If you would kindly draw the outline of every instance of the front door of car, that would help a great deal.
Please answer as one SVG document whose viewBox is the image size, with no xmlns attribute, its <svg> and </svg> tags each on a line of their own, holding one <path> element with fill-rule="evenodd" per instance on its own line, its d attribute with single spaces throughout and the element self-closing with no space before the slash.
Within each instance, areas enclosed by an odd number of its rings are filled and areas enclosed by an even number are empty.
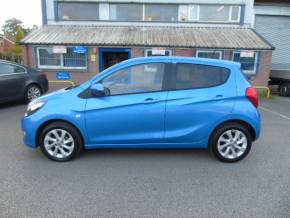
<svg viewBox="0 0 290 218">
<path fill-rule="evenodd" d="M 23 87 L 24 81 L 25 75 L 26 77 L 26 72 L 24 68 L 12 64 L 4 63 L 0 63 L 0 99 L 2 100 L 19 97 L 21 95 Z"/>
<path fill-rule="evenodd" d="M 134 147 L 143 144 L 157 143 L 162 142 L 164 135 L 165 107 L 167 92 L 163 91 L 165 72 L 168 64 L 163 63 L 150 63 L 148 64 L 139 64 L 124 68 L 113 73 L 98 82 L 103 85 L 109 94 L 102 96 L 94 96 L 87 99 L 86 110 L 86 128 L 91 146 L 114 145 L 117 147 L 130 144 Z"/>
<path fill-rule="evenodd" d="M 230 113 L 234 105 L 236 90 L 234 76 L 230 74 L 230 70 L 222 67 L 207 65 L 202 65 L 186 63 L 177 63 L 175 67 L 175 72 L 172 86 L 172 90 L 168 94 L 166 109 L 165 134 L 165 141 L 169 144 L 180 143 L 184 143 L 184 146 L 194 146 L 195 144 L 200 147 L 201 142 L 206 147 L 208 145 L 203 143 L 210 133 L 210 129 L 223 117 Z"/>
</svg>

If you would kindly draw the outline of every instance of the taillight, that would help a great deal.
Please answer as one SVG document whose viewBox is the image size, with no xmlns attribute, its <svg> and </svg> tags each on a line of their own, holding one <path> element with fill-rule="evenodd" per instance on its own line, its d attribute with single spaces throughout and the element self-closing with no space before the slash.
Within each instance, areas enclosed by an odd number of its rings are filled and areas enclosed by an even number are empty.
<svg viewBox="0 0 290 218">
<path fill-rule="evenodd" d="M 251 87 L 248 87 L 246 90 L 246 95 L 247 97 L 254 106 L 257 107 L 259 106 L 259 101 L 258 94 L 255 88 Z"/>
<path fill-rule="evenodd" d="M 41 74 L 43 78 L 44 77 L 47 81 L 47 75 L 44 73 Z"/>
</svg>

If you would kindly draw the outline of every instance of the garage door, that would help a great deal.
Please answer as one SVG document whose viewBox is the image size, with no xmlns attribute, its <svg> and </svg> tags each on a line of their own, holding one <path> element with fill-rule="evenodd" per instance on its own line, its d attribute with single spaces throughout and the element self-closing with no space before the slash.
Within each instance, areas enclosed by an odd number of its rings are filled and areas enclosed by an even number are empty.
<svg viewBox="0 0 290 218">
<path fill-rule="evenodd" d="M 272 69 L 290 69 L 290 17 L 280 16 L 274 16 L 256 15 L 255 22 L 255 29 L 272 44 L 274 45 L 276 49 L 273 53 L 272 65 Z"/>
</svg>

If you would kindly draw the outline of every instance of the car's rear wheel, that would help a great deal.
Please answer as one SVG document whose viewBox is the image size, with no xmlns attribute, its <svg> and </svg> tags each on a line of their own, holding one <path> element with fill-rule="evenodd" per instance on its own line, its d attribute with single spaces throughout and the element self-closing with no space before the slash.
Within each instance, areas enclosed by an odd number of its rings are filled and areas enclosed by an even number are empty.
<svg viewBox="0 0 290 218">
<path fill-rule="evenodd" d="M 249 132 L 249 130 L 242 125 L 238 123 L 228 123 L 216 129 L 211 138 L 210 146 L 213 153 L 218 159 L 224 162 L 236 162 L 246 157 L 249 152 L 251 148 L 252 142 L 252 138 Z"/>
<path fill-rule="evenodd" d="M 41 133 L 39 139 L 39 144 L 41 149 L 45 156 L 52 160 L 61 162 L 70 160 L 77 156 L 80 152 L 82 147 L 82 139 L 78 131 L 72 126 L 66 123 L 62 122 L 54 122 L 45 127 Z"/>
<path fill-rule="evenodd" d="M 42 95 L 42 91 L 40 87 L 38 86 L 39 85 L 33 84 L 26 87 L 25 92 L 25 98 L 24 96 L 25 103 L 28 103 L 37 98 L 41 96 Z"/>
</svg>

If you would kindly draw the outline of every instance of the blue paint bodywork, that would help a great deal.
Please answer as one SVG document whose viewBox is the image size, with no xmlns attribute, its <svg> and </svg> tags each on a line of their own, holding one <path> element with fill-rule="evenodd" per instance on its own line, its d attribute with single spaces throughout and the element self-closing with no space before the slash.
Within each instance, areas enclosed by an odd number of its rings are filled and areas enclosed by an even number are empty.
<svg viewBox="0 0 290 218">
<path fill-rule="evenodd" d="M 207 148 L 212 132 L 222 123 L 230 121 L 243 121 L 252 127 L 255 133 L 255 140 L 260 136 L 260 116 L 258 111 L 246 97 L 245 92 L 250 85 L 241 72 L 239 64 L 233 62 L 216 60 L 178 57 L 154 57 L 150 58 L 140 58 L 128 60 L 109 68 L 78 87 L 69 90 L 63 89 L 53 93 L 40 97 L 36 101 L 42 100 L 46 101 L 45 106 L 29 116 L 22 118 L 22 128 L 25 133 L 24 142 L 30 147 L 34 148 L 38 147 L 37 138 L 38 130 L 49 122 L 57 120 L 63 120 L 75 126 L 80 132 L 84 140 L 84 147 L 88 149 L 93 148 Z M 230 70 L 230 76 L 224 84 L 215 87 L 183 90 L 165 90 L 156 92 L 87 98 L 82 98 L 78 95 L 91 87 L 90 86 L 118 70 L 133 65 L 152 62 L 175 63 L 188 63 L 201 64 L 224 67 Z M 159 99 L 153 102 L 143 102 L 146 98 Z"/>
</svg>

